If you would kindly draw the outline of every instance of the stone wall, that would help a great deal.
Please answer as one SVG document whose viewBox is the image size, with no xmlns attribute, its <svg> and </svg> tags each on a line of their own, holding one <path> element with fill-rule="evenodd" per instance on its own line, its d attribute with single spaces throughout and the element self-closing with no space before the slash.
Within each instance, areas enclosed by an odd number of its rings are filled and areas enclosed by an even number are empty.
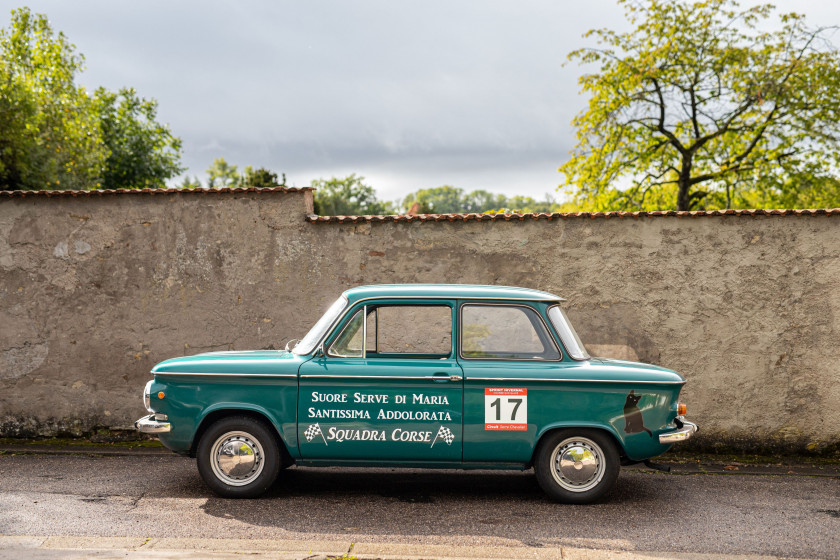
<svg viewBox="0 0 840 560">
<path fill-rule="evenodd" d="M 565 296 L 570 317 L 592 353 L 655 363 L 681 371 L 689 381 L 684 392 L 690 415 L 703 429 L 694 447 L 837 452 L 840 434 L 840 216 L 734 216 L 606 218 L 574 217 L 533 220 L 310 223 L 311 191 L 281 190 L 256 192 L 81 195 L 77 196 L 0 196 L 0 435 L 86 433 L 98 428 L 127 429 L 144 411 L 139 395 L 154 363 L 170 357 L 213 350 L 283 347 L 287 339 L 300 337 L 342 290 L 360 284 L 418 282 L 501 284 L 537 288 Z"/>
</svg>

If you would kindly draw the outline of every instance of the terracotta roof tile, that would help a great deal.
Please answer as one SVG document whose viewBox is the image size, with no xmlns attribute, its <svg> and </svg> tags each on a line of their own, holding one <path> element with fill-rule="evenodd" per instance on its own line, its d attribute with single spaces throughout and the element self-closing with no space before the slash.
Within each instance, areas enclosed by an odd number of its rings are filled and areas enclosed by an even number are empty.
<svg viewBox="0 0 840 560">
<path fill-rule="evenodd" d="M 90 197 L 112 195 L 139 195 L 144 194 L 148 195 L 165 194 L 204 194 L 253 192 L 260 193 L 288 193 L 314 190 L 310 187 L 276 187 L 268 188 L 246 187 L 237 188 L 185 189 L 173 188 L 143 189 L 113 189 L 91 190 L 24 190 L 0 191 L 0 198 L 50 197 Z"/>
<path fill-rule="evenodd" d="M 616 218 L 621 219 L 630 218 L 635 219 L 649 217 L 666 217 L 689 218 L 715 216 L 799 216 L 840 215 L 840 207 L 831 209 L 770 209 L 691 211 L 647 211 L 629 212 L 621 211 L 599 212 L 543 213 L 514 213 L 484 214 L 468 213 L 401 215 L 330 216 L 310 215 L 306 218 L 308 222 L 319 224 L 331 223 L 346 224 L 350 223 L 417 222 L 468 221 L 508 221 L 572 219 L 577 218 L 604 219 Z"/>
</svg>

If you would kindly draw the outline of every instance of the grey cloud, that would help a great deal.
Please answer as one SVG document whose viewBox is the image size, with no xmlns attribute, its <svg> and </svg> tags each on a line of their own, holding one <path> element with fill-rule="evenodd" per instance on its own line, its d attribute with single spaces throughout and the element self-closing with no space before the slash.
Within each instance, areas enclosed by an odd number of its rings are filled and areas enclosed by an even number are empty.
<svg viewBox="0 0 840 560">
<path fill-rule="evenodd" d="M 487 188 L 509 192 L 513 178 L 522 177 L 519 187 L 537 196 L 554 188 L 561 178 L 556 170 L 575 141 L 569 122 L 585 105 L 576 85 L 581 68 L 562 65 L 568 52 L 587 44 L 580 34 L 592 27 L 624 28 L 623 10 L 611 0 L 593 0 L 583 3 L 546 0 L 500 1 L 485 0 L 402 2 L 379 0 L 283 2 L 154 1 L 140 2 L 31 0 L 31 9 L 48 14 L 56 28 L 63 30 L 87 57 L 87 69 L 81 80 L 88 86 L 134 86 L 141 95 L 159 100 L 159 117 L 184 139 L 185 161 L 191 173 L 201 175 L 214 157 L 223 156 L 232 163 L 268 167 L 306 182 L 315 177 L 368 169 L 385 184 L 373 184 L 384 192 L 448 183 L 460 186 L 479 176 Z M 820 22 L 837 21 L 840 8 L 826 1 L 808 3 Z M 797 6 L 793 0 L 782 0 L 782 9 Z"/>
</svg>

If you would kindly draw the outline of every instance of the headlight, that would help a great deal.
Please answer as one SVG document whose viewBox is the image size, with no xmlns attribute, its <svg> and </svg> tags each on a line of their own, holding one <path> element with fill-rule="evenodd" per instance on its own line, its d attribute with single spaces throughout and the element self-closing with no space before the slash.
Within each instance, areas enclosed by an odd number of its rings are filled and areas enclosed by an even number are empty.
<svg viewBox="0 0 840 560">
<path fill-rule="evenodd" d="M 150 404 L 151 390 L 151 386 L 154 380 L 149 380 L 145 386 L 143 393 L 143 402 L 146 409 L 150 412 L 156 412 L 150 408 Z"/>
</svg>

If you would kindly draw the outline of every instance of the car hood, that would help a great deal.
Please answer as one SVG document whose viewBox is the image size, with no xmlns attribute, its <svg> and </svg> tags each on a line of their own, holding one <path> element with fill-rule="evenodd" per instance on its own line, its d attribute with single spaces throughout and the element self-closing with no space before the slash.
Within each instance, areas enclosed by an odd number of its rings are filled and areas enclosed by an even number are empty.
<svg viewBox="0 0 840 560">
<path fill-rule="evenodd" d="M 257 374 L 280 374 L 297 373 L 298 366 L 309 358 L 286 351 L 260 350 L 258 351 L 230 351 L 205 353 L 169 359 L 159 363 L 152 369 L 152 373 L 216 373 L 252 375 Z"/>
<path fill-rule="evenodd" d="M 633 376 L 646 381 L 681 382 L 685 382 L 685 378 L 675 371 L 659 366 L 644 363 L 622 360 L 606 358 L 593 358 L 590 360 L 593 365 L 597 365 L 599 370 L 610 373 L 617 378 L 628 377 Z"/>
</svg>

